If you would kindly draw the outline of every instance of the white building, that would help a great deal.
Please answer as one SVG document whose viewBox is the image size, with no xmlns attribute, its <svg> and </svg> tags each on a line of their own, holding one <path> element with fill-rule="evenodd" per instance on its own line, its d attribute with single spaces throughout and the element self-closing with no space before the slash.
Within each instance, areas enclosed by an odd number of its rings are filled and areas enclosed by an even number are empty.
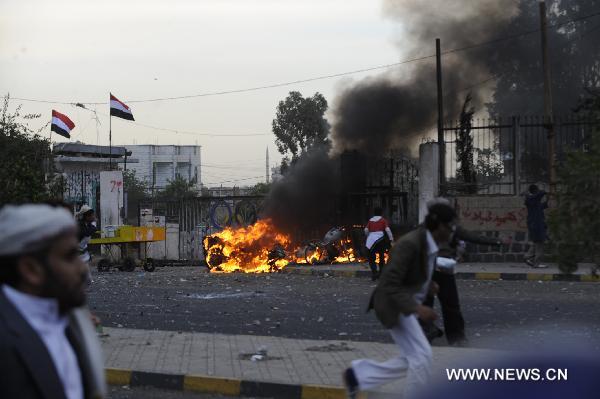
<svg viewBox="0 0 600 399">
<path fill-rule="evenodd" d="M 195 145 L 127 145 L 126 148 L 138 162 L 127 167 L 136 171 L 136 177 L 147 182 L 149 187 L 153 189 L 162 189 L 168 184 L 169 180 L 174 180 L 176 176 L 180 176 L 186 180 L 194 182 L 194 187 L 199 191 L 201 187 L 201 146 Z"/>
</svg>

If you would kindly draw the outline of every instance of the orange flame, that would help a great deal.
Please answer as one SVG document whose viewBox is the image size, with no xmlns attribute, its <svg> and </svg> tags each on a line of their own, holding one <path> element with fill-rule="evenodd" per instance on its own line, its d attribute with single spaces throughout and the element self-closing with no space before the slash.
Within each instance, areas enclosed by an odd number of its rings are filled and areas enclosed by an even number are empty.
<svg viewBox="0 0 600 399">
<path fill-rule="evenodd" d="M 291 239 L 288 235 L 278 232 L 270 219 L 263 219 L 250 226 L 234 228 L 229 227 L 219 232 L 204 238 L 203 243 L 206 260 L 211 272 L 225 272 L 266 273 L 279 271 L 288 265 L 291 261 L 297 264 L 343 264 L 368 261 L 357 254 L 354 249 L 350 238 L 346 237 L 336 243 L 334 248 L 314 243 L 301 246 L 293 245 Z M 385 258 L 386 264 L 388 256 L 386 253 Z"/>
<path fill-rule="evenodd" d="M 257 273 L 278 271 L 285 267 L 289 262 L 281 252 L 277 253 L 277 249 L 286 251 L 291 243 L 290 238 L 286 235 L 277 232 L 270 219 L 264 219 L 246 227 L 232 228 L 228 227 L 218 233 L 205 237 L 203 241 L 207 263 L 212 271 Z"/>
</svg>

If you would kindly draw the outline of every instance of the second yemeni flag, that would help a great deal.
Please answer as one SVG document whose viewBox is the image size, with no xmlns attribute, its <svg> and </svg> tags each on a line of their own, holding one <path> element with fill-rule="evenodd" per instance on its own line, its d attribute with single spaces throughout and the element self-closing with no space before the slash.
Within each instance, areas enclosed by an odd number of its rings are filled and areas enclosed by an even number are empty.
<svg viewBox="0 0 600 399">
<path fill-rule="evenodd" d="M 52 115 L 51 130 L 64 137 L 70 138 L 70 131 L 76 126 L 67 116 L 56 111 L 52 109 Z"/>
<path fill-rule="evenodd" d="M 110 93 L 110 115 L 118 117 L 129 120 L 135 120 L 130 109 L 127 105 L 119 100 L 114 96 Z"/>
</svg>

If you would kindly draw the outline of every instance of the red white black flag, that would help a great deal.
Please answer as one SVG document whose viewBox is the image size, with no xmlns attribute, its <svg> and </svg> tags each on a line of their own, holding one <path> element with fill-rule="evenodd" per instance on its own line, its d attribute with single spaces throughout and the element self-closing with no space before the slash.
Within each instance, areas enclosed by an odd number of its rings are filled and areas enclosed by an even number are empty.
<svg viewBox="0 0 600 399">
<path fill-rule="evenodd" d="M 76 126 L 67 116 L 56 111 L 52 109 L 52 114 L 51 131 L 53 131 L 60 135 L 70 139 L 70 131 Z"/>
<path fill-rule="evenodd" d="M 110 93 L 110 115 L 118 117 L 129 120 L 135 120 L 130 109 L 126 104 L 119 100 L 114 96 Z"/>
</svg>

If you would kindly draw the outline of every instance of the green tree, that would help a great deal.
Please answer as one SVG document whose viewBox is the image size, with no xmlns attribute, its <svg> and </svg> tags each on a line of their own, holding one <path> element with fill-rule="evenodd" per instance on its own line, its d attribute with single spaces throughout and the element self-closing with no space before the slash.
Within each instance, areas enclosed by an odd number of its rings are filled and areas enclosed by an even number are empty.
<svg viewBox="0 0 600 399">
<path fill-rule="evenodd" d="M 137 220 L 138 204 L 143 201 L 150 199 L 149 191 L 147 182 L 137 178 L 135 170 L 123 170 L 124 189 L 127 194 L 127 214 L 126 216 L 128 224 L 136 224 Z"/>
<path fill-rule="evenodd" d="M 475 173 L 479 181 L 486 182 L 494 182 L 500 180 L 503 174 L 503 165 L 498 155 L 497 144 L 492 148 L 485 148 L 481 149 L 479 148 L 475 149 L 477 156 L 477 160 L 475 166 Z"/>
<path fill-rule="evenodd" d="M 566 160 L 558 170 L 559 183 L 557 188 L 556 207 L 550 211 L 549 224 L 552 239 L 556 243 L 555 248 L 556 257 L 562 272 L 569 273 L 574 272 L 577 268 L 577 263 L 586 260 L 591 260 L 598 265 L 600 261 L 600 126 L 590 131 L 586 141 L 585 151 L 573 151 L 567 154 Z M 596 120 L 600 119 L 600 93 L 595 93 L 582 104 L 581 111 Z"/>
<path fill-rule="evenodd" d="M 250 189 L 250 194 L 255 195 L 265 195 L 269 193 L 271 187 L 271 183 L 268 184 L 263 182 L 260 182 L 256 184 Z"/>
<path fill-rule="evenodd" d="M 554 111 L 558 115 L 570 113 L 572 108 L 576 106 L 584 88 L 600 88 L 600 46 L 598 46 L 598 22 L 596 18 L 583 19 L 573 23 L 563 24 L 566 21 L 597 12 L 600 5 L 600 0 L 556 0 L 547 2 L 549 61 L 551 65 L 552 86 Z M 498 77 L 492 101 L 488 105 L 491 116 L 498 117 L 516 115 L 543 115 L 543 79 L 540 61 L 541 56 L 540 33 L 535 33 L 495 44 L 487 48 L 480 49 L 480 57 L 491 60 L 489 64 L 490 72 Z M 502 37 L 539 28 L 540 20 L 538 1 L 522 1 L 519 2 L 519 12 L 501 32 L 497 32 L 497 37 Z"/>
<path fill-rule="evenodd" d="M 194 198 L 198 196 L 198 192 L 194 187 L 195 182 L 186 180 L 181 176 L 177 175 L 174 180 L 168 180 L 167 186 L 157 194 L 157 199 L 168 200 L 184 200 Z"/>
<path fill-rule="evenodd" d="M 299 92 L 291 91 L 285 100 L 279 102 L 276 112 L 276 116 L 272 123 L 272 130 L 276 137 L 276 144 L 279 152 L 284 156 L 284 160 L 286 164 L 295 162 L 300 155 L 315 146 L 326 143 L 329 129 L 329 125 L 325 119 L 324 115 L 328 107 L 327 102 L 323 95 L 317 92 L 311 97 L 304 98 Z"/>
<path fill-rule="evenodd" d="M 32 130 L 27 126 L 27 121 L 39 118 L 40 114 L 30 114 L 20 115 L 21 106 L 18 106 L 14 112 L 9 112 L 9 96 L 6 95 L 0 113 L 0 206 L 9 203 L 35 202 L 49 199 L 50 193 L 46 180 L 53 168 L 53 162 L 49 140 L 39 135 L 43 128 L 37 131 Z"/>
<path fill-rule="evenodd" d="M 470 92 L 466 97 L 461 111 L 459 128 L 456 140 L 456 153 L 457 159 L 460 163 L 457 172 L 457 179 L 464 184 L 464 190 L 460 190 L 466 193 L 474 193 L 477 191 L 476 182 L 476 173 L 474 167 L 473 153 L 474 155 L 473 138 L 471 134 L 473 116 L 475 111 L 471 103 L 472 98 Z"/>
</svg>

